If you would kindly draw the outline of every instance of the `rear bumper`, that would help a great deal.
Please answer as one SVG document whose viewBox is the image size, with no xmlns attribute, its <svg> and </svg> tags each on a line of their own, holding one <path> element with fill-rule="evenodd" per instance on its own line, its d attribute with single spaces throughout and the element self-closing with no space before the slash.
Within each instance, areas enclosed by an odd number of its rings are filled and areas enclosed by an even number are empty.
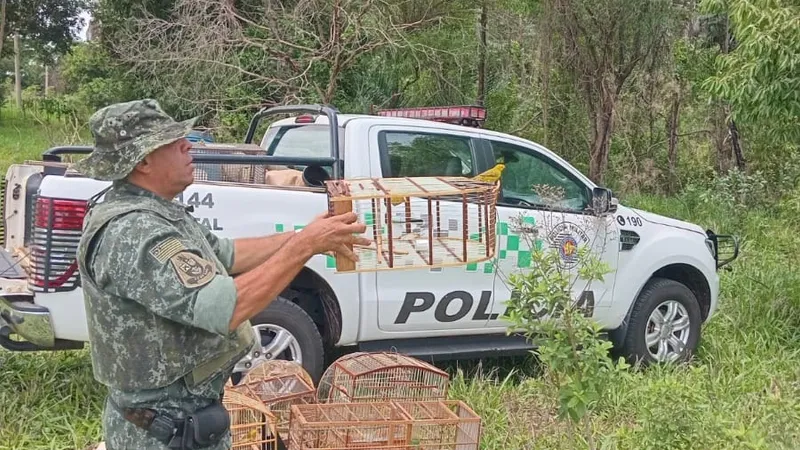
<svg viewBox="0 0 800 450">
<path fill-rule="evenodd" d="M 5 328 L 23 338 L 32 344 L 41 347 L 50 348 L 55 347 L 55 336 L 50 316 L 50 313 L 48 309 L 27 301 L 11 301 L 6 297 L 0 296 L 0 317 L 5 323 Z"/>
</svg>

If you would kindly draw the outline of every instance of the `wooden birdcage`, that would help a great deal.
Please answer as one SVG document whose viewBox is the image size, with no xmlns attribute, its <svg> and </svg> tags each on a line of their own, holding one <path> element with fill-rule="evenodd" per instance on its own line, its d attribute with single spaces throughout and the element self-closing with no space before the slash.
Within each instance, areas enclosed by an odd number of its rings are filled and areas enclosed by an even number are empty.
<svg viewBox="0 0 800 450">
<path fill-rule="evenodd" d="M 352 249 L 360 261 L 355 262 L 339 254 L 335 255 L 337 273 L 458 266 L 484 261 L 495 256 L 495 241 L 497 184 L 460 177 L 406 177 L 402 178 L 376 178 L 332 180 L 326 182 L 329 208 L 334 215 L 353 211 L 368 228 L 364 236 L 374 242 L 368 247 L 356 246 Z"/>
<path fill-rule="evenodd" d="M 292 405 L 289 435 L 288 450 L 313 450 L 382 449 L 407 450 L 411 431 L 411 421 L 397 406 L 390 402 L 378 402 L 374 403 L 349 403 Z"/>
<path fill-rule="evenodd" d="M 406 402 L 398 401 L 396 405 L 412 422 L 412 428 L 410 440 L 411 448 L 422 450 L 478 450 L 480 445 L 481 431 L 481 418 L 462 401 L 420 401 Z"/>
<path fill-rule="evenodd" d="M 435 366 L 406 355 L 386 352 L 356 352 L 340 358 L 330 365 L 323 374 L 317 389 L 317 401 L 321 403 L 335 403 L 378 402 L 392 400 L 437 400 L 446 399 L 449 381 L 449 375 Z"/>
<path fill-rule="evenodd" d="M 223 403 L 230 416 L 231 450 L 278 450 L 277 441 L 276 421 L 275 417 L 263 403 L 231 388 L 226 388 L 223 399 Z"/>
<path fill-rule="evenodd" d="M 302 376 L 295 373 L 258 378 L 251 373 L 247 373 L 249 377 L 231 389 L 262 402 L 275 417 L 276 421 L 276 429 L 279 434 L 284 435 L 288 432 L 290 416 L 290 406 L 294 404 L 307 404 L 316 402 L 316 390 L 304 380 Z"/>
<path fill-rule="evenodd" d="M 242 378 L 239 384 L 257 380 L 261 380 L 274 377 L 278 377 L 288 375 L 296 375 L 304 380 L 309 386 L 314 387 L 314 382 L 310 375 L 303 367 L 300 363 L 294 361 L 273 359 L 263 361 L 252 367 Z"/>
</svg>

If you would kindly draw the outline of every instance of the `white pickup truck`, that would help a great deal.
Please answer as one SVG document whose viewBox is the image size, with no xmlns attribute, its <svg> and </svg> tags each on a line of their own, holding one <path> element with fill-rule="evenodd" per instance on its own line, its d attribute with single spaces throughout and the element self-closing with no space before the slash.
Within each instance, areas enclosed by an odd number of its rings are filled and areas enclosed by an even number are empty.
<svg viewBox="0 0 800 450">
<path fill-rule="evenodd" d="M 261 358 L 298 360 L 316 381 L 338 348 L 346 347 L 368 351 L 389 349 L 432 360 L 518 354 L 531 348 L 524 338 L 506 332 L 509 324 L 501 319 L 512 291 L 502 275 L 530 267 L 530 253 L 513 218 L 522 215 L 524 224 L 548 221 L 533 184 L 557 185 L 566 193 L 555 229 L 565 265 L 572 260 L 575 244 L 605 240 L 600 256 L 613 270 L 601 283 L 595 282 L 580 298 L 589 314 L 602 325 L 620 353 L 647 362 L 686 359 L 697 346 L 702 324 L 716 311 L 719 289 L 718 270 L 739 255 L 735 237 L 717 235 L 697 225 L 618 205 L 609 193 L 554 153 L 528 140 L 480 128 L 484 110 L 472 107 L 393 110 L 373 115 L 345 115 L 328 106 L 302 105 L 264 109 L 253 117 L 244 144 L 230 144 L 231 151 L 195 143 L 196 182 L 177 199 L 192 208 L 196 219 L 220 236 L 236 238 L 297 229 L 327 208 L 327 196 L 319 181 L 328 178 L 431 176 L 473 176 L 493 167 L 500 159 L 505 164 L 497 206 L 497 247 L 492 261 L 446 268 L 336 274 L 332 256 L 316 255 L 277 300 L 252 320 L 261 344 L 240 362 L 236 372 L 245 371 Z M 0 344 L 11 351 L 42 351 L 80 348 L 89 341 L 82 293 L 75 258 L 87 200 L 109 184 L 72 173 L 61 156 L 91 152 L 91 147 L 56 147 L 45 152 L 42 160 L 12 165 L 7 171 L 3 195 L 4 267 L 0 268 Z M 276 167 L 300 169 L 305 186 L 271 184 L 270 170 Z M 262 119 L 278 114 L 290 115 L 270 123 L 259 145 L 251 143 Z M 588 219 L 602 227 L 584 227 Z"/>
</svg>

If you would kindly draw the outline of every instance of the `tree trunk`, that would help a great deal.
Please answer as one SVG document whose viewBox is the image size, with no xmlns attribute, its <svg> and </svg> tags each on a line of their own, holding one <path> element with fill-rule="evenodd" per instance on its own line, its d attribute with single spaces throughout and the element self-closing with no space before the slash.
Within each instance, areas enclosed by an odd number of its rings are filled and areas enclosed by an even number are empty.
<svg viewBox="0 0 800 450">
<path fill-rule="evenodd" d="M 18 108 L 22 109 L 21 67 L 20 54 L 20 38 L 18 33 L 15 33 L 14 38 L 14 49 L 15 53 L 14 57 L 15 77 L 15 92 L 16 104 Z"/>
<path fill-rule="evenodd" d="M 479 46 L 478 69 L 477 99 L 477 103 L 480 107 L 485 105 L 485 83 L 486 61 L 486 49 L 487 9 L 487 0 L 483 0 L 481 10 L 479 28 Z"/>
<path fill-rule="evenodd" d="M 722 174 L 729 170 L 732 157 L 730 149 L 726 144 L 728 129 L 726 125 L 726 115 L 724 106 L 720 105 L 715 108 L 713 115 L 713 135 L 714 145 L 716 149 L 716 166 L 718 173 Z"/>
<path fill-rule="evenodd" d="M 734 156 L 737 167 L 740 171 L 745 171 L 745 160 L 741 148 L 738 129 L 735 122 L 730 118 L 728 126 L 729 131 L 729 135 Z"/>
<path fill-rule="evenodd" d="M 545 147 L 549 145 L 548 139 L 549 121 L 549 90 L 550 64 L 552 45 L 551 35 L 552 37 L 551 24 L 552 17 L 551 10 L 551 5 L 549 1 L 542 2 L 542 13 L 543 19 L 540 24 L 542 28 L 540 41 L 541 45 L 540 50 L 541 68 L 540 68 L 542 88 L 542 113 L 543 135 L 543 144 Z"/>
<path fill-rule="evenodd" d="M 612 128 L 613 115 L 615 106 L 616 98 L 612 90 L 607 88 L 601 90 L 601 96 L 593 114 L 592 120 L 594 124 L 592 136 L 592 143 L 589 173 L 590 179 L 599 185 L 603 184 L 608 161 Z"/>
<path fill-rule="evenodd" d="M 672 97 L 672 101 L 667 125 L 668 143 L 668 174 L 669 178 L 668 183 L 668 194 L 673 194 L 677 189 L 677 173 L 676 169 L 677 161 L 677 152 L 679 121 L 680 106 L 681 98 L 680 92 L 675 92 Z"/>
<path fill-rule="evenodd" d="M 0 54 L 2 54 L 3 45 L 4 41 L 5 34 L 6 16 L 6 8 L 7 0 L 1 0 L 0 5 Z"/>
</svg>

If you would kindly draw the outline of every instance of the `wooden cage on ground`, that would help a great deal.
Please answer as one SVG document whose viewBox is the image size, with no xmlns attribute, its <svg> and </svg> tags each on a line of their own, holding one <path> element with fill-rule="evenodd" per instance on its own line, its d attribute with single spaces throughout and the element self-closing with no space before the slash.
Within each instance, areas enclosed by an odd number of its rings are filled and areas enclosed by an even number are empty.
<svg viewBox="0 0 800 450">
<path fill-rule="evenodd" d="M 226 386 L 223 398 L 223 404 L 228 412 L 230 419 L 231 450 L 278 450 L 276 423 L 276 418 L 263 403 L 231 388 Z"/>
<path fill-rule="evenodd" d="M 307 404 L 316 402 L 316 391 L 302 375 L 295 373 L 287 373 L 282 375 L 275 374 L 264 377 L 254 376 L 250 374 L 237 385 L 230 389 L 262 402 L 275 417 L 275 426 L 278 433 L 284 436 L 288 433 L 290 416 L 290 407 L 294 404 Z"/>
<path fill-rule="evenodd" d="M 353 211 L 368 228 L 364 236 L 374 242 L 368 247 L 357 246 L 352 249 L 360 261 L 355 262 L 336 254 L 336 272 L 353 272 L 457 266 L 484 261 L 494 257 L 496 241 L 496 214 L 497 184 L 478 181 L 461 177 L 406 177 L 402 178 L 376 178 L 332 180 L 326 182 L 329 210 L 336 215 Z"/>
<path fill-rule="evenodd" d="M 463 401 L 455 400 L 441 400 L 439 401 L 417 401 L 403 402 L 399 401 L 394 403 L 411 421 L 410 449 L 423 450 L 479 450 L 482 428 L 481 418 Z"/>
<path fill-rule="evenodd" d="M 388 401 L 367 403 L 340 403 L 292 405 L 288 450 L 392 449 L 397 450 L 479 450 L 482 419 L 461 401 L 407 402 Z"/>
<path fill-rule="evenodd" d="M 317 388 L 317 401 L 321 403 L 343 403 L 376 402 L 395 400 L 407 401 L 418 400 L 428 401 L 446 399 L 450 375 L 432 365 L 409 356 L 391 352 L 356 352 L 341 357 L 332 363 L 323 374 Z"/>
<path fill-rule="evenodd" d="M 289 435 L 288 450 L 310 450 L 385 449 L 407 450 L 409 439 L 411 422 L 398 407 L 388 402 L 377 402 L 375 403 L 344 403 L 322 404 L 292 405 Z"/>
</svg>

